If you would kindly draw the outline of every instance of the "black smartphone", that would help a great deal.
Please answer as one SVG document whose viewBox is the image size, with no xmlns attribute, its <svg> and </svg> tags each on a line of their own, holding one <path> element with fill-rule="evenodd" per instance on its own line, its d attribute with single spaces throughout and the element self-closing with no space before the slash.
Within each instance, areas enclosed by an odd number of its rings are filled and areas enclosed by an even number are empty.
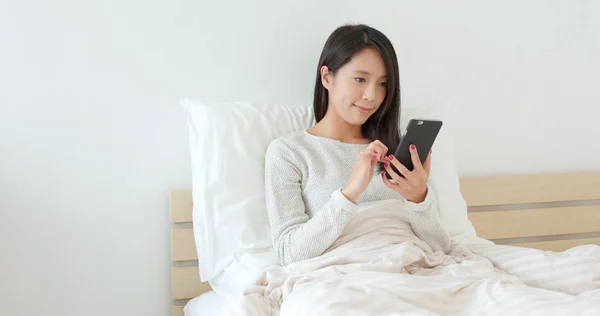
<svg viewBox="0 0 600 316">
<path fill-rule="evenodd" d="M 398 161 L 404 165 L 410 171 L 414 170 L 409 145 L 415 144 L 421 163 L 424 163 L 428 155 L 443 124 L 442 120 L 432 119 L 411 119 L 408 124 L 404 132 L 396 151 L 394 155 Z M 391 167 L 398 175 L 403 177 L 403 176 L 391 163 Z M 386 171 L 386 176 L 390 179 L 392 178 Z"/>
</svg>

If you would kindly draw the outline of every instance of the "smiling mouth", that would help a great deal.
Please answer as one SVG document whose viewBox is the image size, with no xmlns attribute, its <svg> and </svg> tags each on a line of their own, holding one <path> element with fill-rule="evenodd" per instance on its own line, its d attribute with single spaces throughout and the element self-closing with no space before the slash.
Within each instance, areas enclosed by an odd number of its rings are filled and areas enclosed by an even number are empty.
<svg viewBox="0 0 600 316">
<path fill-rule="evenodd" d="M 370 109 L 359 106 L 355 104 L 353 104 L 357 109 L 360 112 L 365 114 L 370 112 L 372 110 Z"/>
</svg>

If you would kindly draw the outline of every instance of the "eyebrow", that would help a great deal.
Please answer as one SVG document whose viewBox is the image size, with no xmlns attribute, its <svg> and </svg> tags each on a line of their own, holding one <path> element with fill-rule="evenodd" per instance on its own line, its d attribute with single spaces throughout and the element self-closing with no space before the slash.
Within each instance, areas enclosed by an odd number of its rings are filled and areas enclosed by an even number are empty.
<svg viewBox="0 0 600 316">
<path fill-rule="evenodd" d="M 355 70 L 356 73 L 358 73 L 366 75 L 370 75 L 372 74 L 365 70 Z M 383 75 L 385 76 L 381 76 L 383 77 L 387 77 L 387 75 Z"/>
</svg>

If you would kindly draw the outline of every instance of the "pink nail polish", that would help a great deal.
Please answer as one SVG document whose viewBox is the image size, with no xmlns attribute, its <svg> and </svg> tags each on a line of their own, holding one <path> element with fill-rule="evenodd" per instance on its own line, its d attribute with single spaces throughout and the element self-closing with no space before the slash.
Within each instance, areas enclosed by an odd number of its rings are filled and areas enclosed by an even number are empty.
<svg viewBox="0 0 600 316">
<path fill-rule="evenodd" d="M 413 143 L 412 145 L 411 143 L 410 148 L 414 150 L 415 149 L 415 145 Z"/>
<path fill-rule="evenodd" d="M 393 160 L 393 158 L 394 160 L 393 155 L 390 155 L 387 157 L 391 160 Z"/>
<path fill-rule="evenodd" d="M 384 166 L 387 167 L 390 165 L 388 163 L 384 163 Z"/>
</svg>

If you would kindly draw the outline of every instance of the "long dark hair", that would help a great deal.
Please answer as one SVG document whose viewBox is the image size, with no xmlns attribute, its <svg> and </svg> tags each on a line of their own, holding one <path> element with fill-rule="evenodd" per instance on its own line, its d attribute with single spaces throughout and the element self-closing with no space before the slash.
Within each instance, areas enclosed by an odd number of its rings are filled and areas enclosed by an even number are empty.
<svg viewBox="0 0 600 316">
<path fill-rule="evenodd" d="M 388 147 L 388 154 L 394 154 L 400 139 L 399 131 L 400 109 L 400 89 L 398 64 L 395 51 L 391 42 L 383 33 L 367 25 L 360 24 L 356 25 L 344 25 L 339 27 L 330 35 L 325 44 L 318 63 L 314 95 L 314 114 L 317 123 L 323 118 L 328 108 L 328 92 L 322 84 L 320 70 L 322 66 L 327 66 L 333 75 L 344 65 L 350 61 L 354 54 L 369 46 L 378 50 L 384 61 L 388 78 L 386 96 L 378 110 L 373 114 L 369 118 L 361 127 L 363 136 L 373 141 L 378 139 Z M 381 163 L 378 170 L 382 170 Z"/>
</svg>

